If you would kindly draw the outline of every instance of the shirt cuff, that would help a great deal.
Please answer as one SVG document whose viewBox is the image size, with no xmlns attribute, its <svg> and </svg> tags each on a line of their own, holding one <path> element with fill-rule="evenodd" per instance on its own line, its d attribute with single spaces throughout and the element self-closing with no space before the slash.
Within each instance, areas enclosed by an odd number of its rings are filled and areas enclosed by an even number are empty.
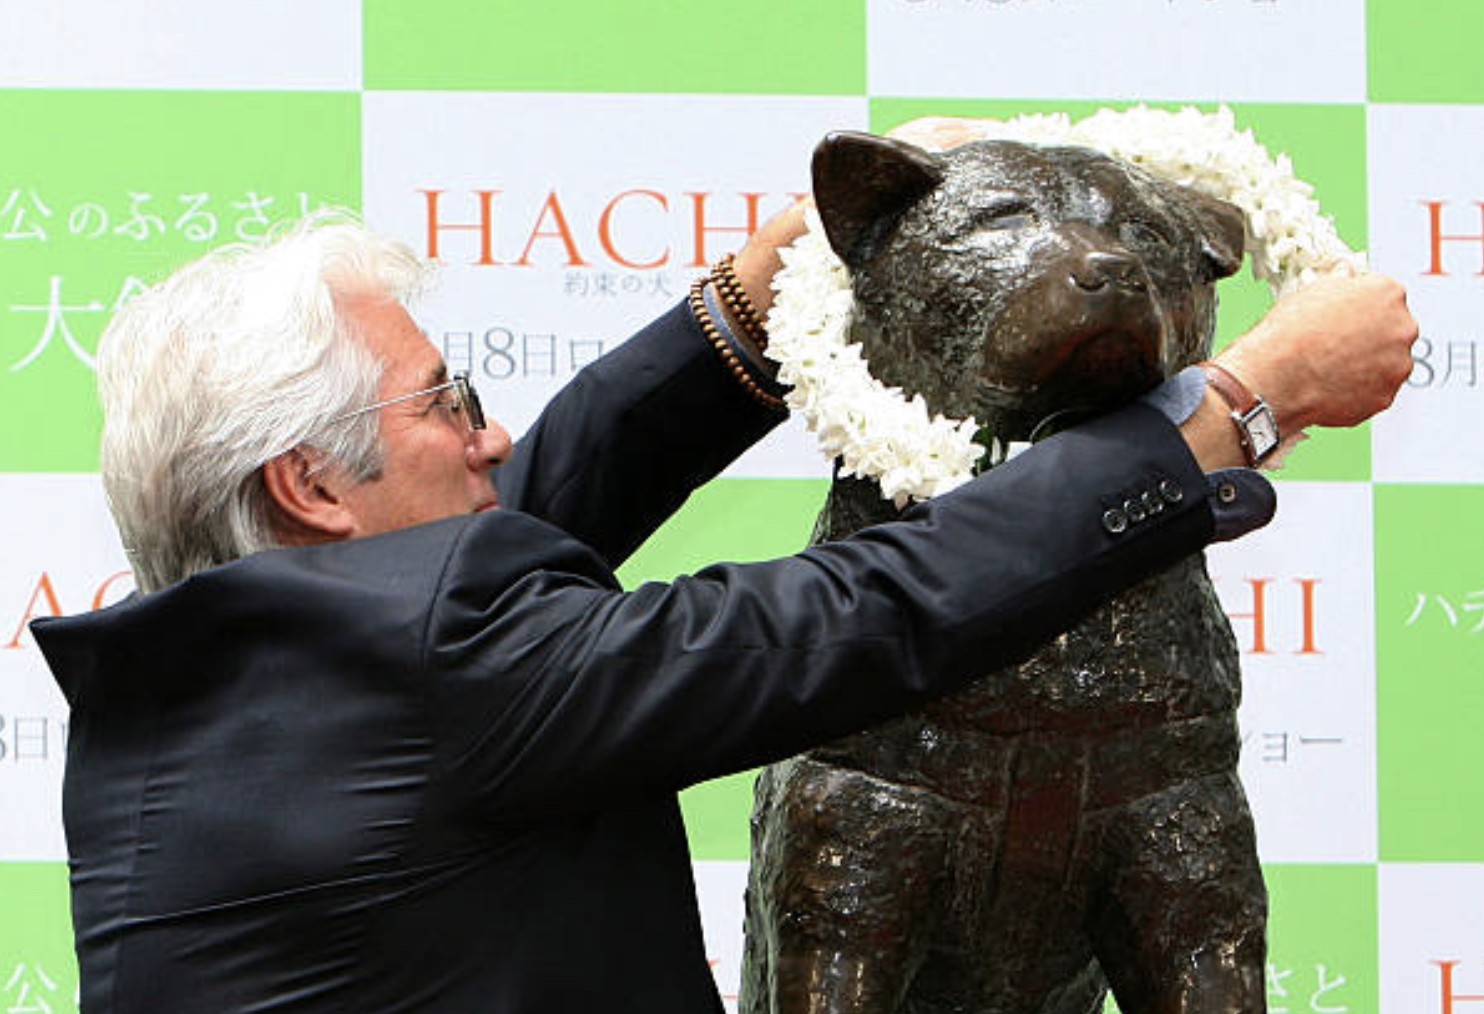
<svg viewBox="0 0 1484 1014">
<path fill-rule="evenodd" d="M 1191 417 L 1203 401 L 1207 382 L 1204 372 L 1197 366 L 1189 366 L 1142 397 L 1143 402 L 1160 411 L 1176 426 L 1180 426 Z"/>
</svg>

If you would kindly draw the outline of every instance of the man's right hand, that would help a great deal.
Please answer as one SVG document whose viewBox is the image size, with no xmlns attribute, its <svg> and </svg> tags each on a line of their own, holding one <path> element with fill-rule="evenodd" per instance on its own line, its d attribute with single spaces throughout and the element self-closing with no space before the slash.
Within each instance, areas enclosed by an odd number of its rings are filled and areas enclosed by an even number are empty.
<svg viewBox="0 0 1484 1014">
<path fill-rule="evenodd" d="M 1411 350 L 1420 329 L 1407 307 L 1405 290 L 1397 281 L 1382 275 L 1363 273 L 1325 277 L 1278 301 L 1254 329 L 1229 348 L 1218 360 L 1271 403 L 1284 433 L 1312 426 L 1343 427 L 1355 426 L 1388 407 L 1413 369 Z"/>
<path fill-rule="evenodd" d="M 1257 325 L 1220 355 L 1217 361 L 1270 404 L 1285 438 L 1311 426 L 1348 427 L 1362 423 L 1388 407 L 1413 369 L 1411 350 L 1420 330 L 1407 306 L 1405 290 L 1398 282 L 1381 274 L 1333 274 L 1281 299 Z M 1181 429 L 1205 469 L 1241 464 L 1243 458 L 1223 402 L 1209 390 L 1202 408 Z"/>
</svg>

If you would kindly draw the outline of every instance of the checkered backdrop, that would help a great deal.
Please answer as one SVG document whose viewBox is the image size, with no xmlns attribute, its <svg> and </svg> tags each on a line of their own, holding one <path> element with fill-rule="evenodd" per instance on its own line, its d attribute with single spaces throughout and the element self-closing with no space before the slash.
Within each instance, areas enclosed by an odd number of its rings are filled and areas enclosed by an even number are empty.
<svg viewBox="0 0 1484 1014">
<path fill-rule="evenodd" d="M 1212 571 L 1245 653 L 1244 777 L 1255 807 L 1273 901 L 1268 997 L 1274 1013 L 1484 1014 L 1484 528 L 1480 313 L 1484 271 L 1484 9 L 1474 0 L 702 0 L 553 0 L 262 0 L 250 5 L 5 0 L 0 6 L 0 995 L 5 1011 L 67 1011 L 76 1005 L 58 794 L 68 719 L 24 622 L 114 602 L 132 587 L 97 481 L 92 352 L 110 310 L 184 259 L 325 202 L 361 208 L 370 222 L 445 262 L 444 282 L 421 316 L 454 367 L 472 369 L 493 409 L 518 432 L 562 380 L 681 296 L 689 279 L 806 186 L 809 148 L 829 128 L 884 129 L 922 112 L 981 115 L 1147 103 L 1228 103 L 1272 150 L 1288 152 L 1350 241 L 1407 284 L 1424 329 L 1413 374 L 1393 411 L 1372 426 L 1310 440 L 1282 475 L 1280 520 L 1264 533 L 1211 554 Z M 705 491 L 624 570 L 626 582 L 669 576 L 714 559 L 781 555 L 804 544 L 823 491 L 824 463 L 796 426 L 778 435 Z M 750 776 L 693 789 L 685 799 L 712 954 L 724 994 L 736 993 Z M 1223 288 L 1223 337 L 1241 332 L 1267 303 L 1259 286 L 1243 278 Z"/>
</svg>

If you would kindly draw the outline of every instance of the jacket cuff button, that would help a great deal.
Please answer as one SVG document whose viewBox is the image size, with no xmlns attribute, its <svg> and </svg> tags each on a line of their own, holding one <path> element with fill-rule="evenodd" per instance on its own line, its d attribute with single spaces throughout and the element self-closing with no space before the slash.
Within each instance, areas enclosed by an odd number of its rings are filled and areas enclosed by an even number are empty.
<svg viewBox="0 0 1484 1014">
<path fill-rule="evenodd" d="M 1102 525 L 1110 534 L 1120 534 L 1128 528 L 1128 519 L 1123 512 L 1115 508 L 1106 510 L 1102 517 Z"/>
</svg>

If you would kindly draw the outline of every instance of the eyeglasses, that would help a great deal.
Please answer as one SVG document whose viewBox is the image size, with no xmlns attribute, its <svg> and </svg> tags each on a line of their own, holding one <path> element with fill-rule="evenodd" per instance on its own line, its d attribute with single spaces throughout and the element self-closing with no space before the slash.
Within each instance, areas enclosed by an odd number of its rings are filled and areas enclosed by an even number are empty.
<svg viewBox="0 0 1484 1014">
<path fill-rule="evenodd" d="M 466 372 L 454 373 L 450 381 L 424 389 L 371 404 L 333 418 L 330 422 L 338 422 L 405 401 L 450 390 L 454 392 L 454 401 L 446 406 L 451 413 L 463 413 L 471 430 L 485 430 L 486 421 L 482 406 Z"/>
</svg>

